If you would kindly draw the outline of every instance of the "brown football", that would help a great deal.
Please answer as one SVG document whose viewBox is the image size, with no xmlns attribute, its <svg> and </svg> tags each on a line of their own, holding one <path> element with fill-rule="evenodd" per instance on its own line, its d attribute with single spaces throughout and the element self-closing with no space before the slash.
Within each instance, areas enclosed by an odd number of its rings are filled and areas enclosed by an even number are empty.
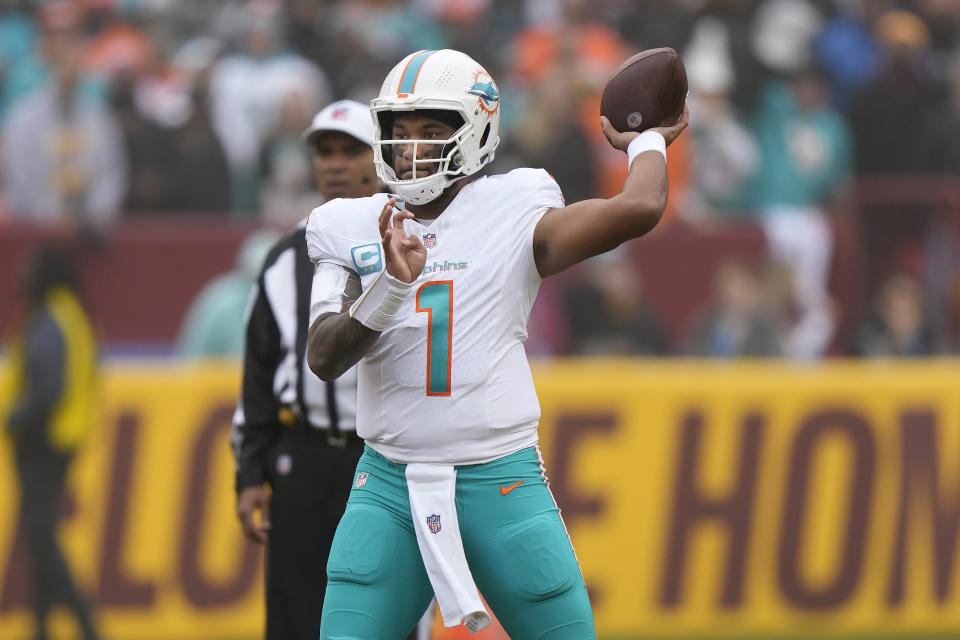
<svg viewBox="0 0 960 640">
<path fill-rule="evenodd" d="M 607 117 L 619 132 L 630 130 L 640 132 L 650 128 L 675 123 L 682 113 L 688 90 L 685 68 L 678 54 L 671 48 L 658 48 L 640 52 L 622 63 L 613 74 L 604 89 L 601 100 L 601 115 Z"/>
</svg>

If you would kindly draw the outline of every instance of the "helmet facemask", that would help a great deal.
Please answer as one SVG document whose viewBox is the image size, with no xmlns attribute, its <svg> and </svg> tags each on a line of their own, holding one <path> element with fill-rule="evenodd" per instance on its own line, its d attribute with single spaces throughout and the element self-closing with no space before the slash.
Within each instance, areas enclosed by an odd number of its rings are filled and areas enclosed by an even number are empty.
<svg viewBox="0 0 960 640">
<path fill-rule="evenodd" d="M 450 110 L 446 112 L 458 120 L 459 125 L 451 136 L 444 140 L 411 139 L 393 139 L 393 118 L 404 111 L 381 110 L 375 113 L 378 129 L 374 146 L 374 161 L 378 174 L 386 185 L 411 204 L 425 204 L 437 198 L 448 186 L 468 175 L 464 172 L 462 146 L 465 139 L 471 135 L 471 128 L 457 111 Z M 397 175 L 395 160 L 398 155 L 404 155 L 411 164 L 412 177 L 403 180 Z M 419 111 L 432 118 L 439 110 L 430 109 Z M 443 124 L 450 124 L 450 118 L 441 118 Z M 428 174 L 417 177 L 418 172 Z M 418 113 L 414 109 L 406 113 Z"/>
</svg>

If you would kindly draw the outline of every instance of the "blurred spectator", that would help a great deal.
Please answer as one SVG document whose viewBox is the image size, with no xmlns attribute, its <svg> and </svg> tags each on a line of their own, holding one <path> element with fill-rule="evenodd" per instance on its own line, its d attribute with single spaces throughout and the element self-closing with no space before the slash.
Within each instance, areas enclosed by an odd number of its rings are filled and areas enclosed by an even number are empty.
<svg viewBox="0 0 960 640">
<path fill-rule="evenodd" d="M 784 355 L 780 342 L 777 317 L 764 303 L 761 286 L 756 273 L 746 264 L 737 260 L 726 260 L 716 270 L 713 285 L 713 299 L 710 307 L 695 323 L 689 337 L 686 352 L 691 355 L 716 358 L 761 357 L 774 357 Z"/>
<path fill-rule="evenodd" d="M 127 169 L 120 131 L 113 112 L 89 89 L 82 65 L 88 41 L 82 30 L 79 5 L 60 0 L 44 4 L 41 13 L 43 28 L 42 42 L 45 59 L 51 67 L 52 76 L 44 85 L 12 104 L 0 132 L 0 152 L 3 158 L 2 175 L 4 198 L 12 216 L 23 221 L 53 223 L 58 222 L 87 227 L 103 227 L 115 217 L 122 202 L 127 185 Z"/>
<path fill-rule="evenodd" d="M 329 84 L 322 70 L 305 58 L 284 48 L 281 6 L 265 0 L 250 0 L 245 3 L 239 20 L 243 31 L 240 51 L 220 59 L 213 68 L 210 80 L 210 101 L 213 124 L 226 152 L 231 172 L 233 208 L 235 212 L 248 215 L 259 210 L 258 163 L 263 142 L 279 116 L 281 107 L 291 94 L 299 95 L 309 114 L 314 112 L 330 100 Z"/>
<path fill-rule="evenodd" d="M 16 2 L 8 1 L 0 4 L 0 119 L 5 113 L 8 105 L 41 82 L 43 74 L 41 63 L 33 55 L 37 34 L 36 26 L 29 13 L 25 2 Z"/>
<path fill-rule="evenodd" d="M 746 209 L 746 189 L 757 164 L 758 156 L 757 148 L 751 133 L 739 122 L 729 98 L 734 83 L 733 66 L 728 51 L 728 32 L 724 23 L 714 17 L 705 17 L 698 21 L 684 57 L 690 91 L 691 114 L 690 135 L 692 176 L 681 206 L 685 219 L 705 221 L 741 213 Z"/>
<path fill-rule="evenodd" d="M 619 2 L 609 8 L 610 14 L 608 22 L 616 26 L 621 37 L 629 44 L 631 51 L 639 51 L 651 48 L 669 46 L 678 51 L 682 50 L 690 37 L 698 11 L 707 8 L 702 0 L 675 0 L 671 2 L 664 2 L 660 0 L 633 0 L 629 2 Z"/>
<path fill-rule="evenodd" d="M 96 35 L 92 38 L 86 57 L 86 64 L 90 70 L 108 78 L 112 78 L 122 73 L 138 76 L 146 74 L 154 64 L 157 54 L 154 42 L 146 32 L 136 26 L 130 12 L 123 12 L 107 5 L 102 5 L 90 8 L 87 23 L 91 22 L 91 16 L 97 21 Z"/>
<path fill-rule="evenodd" d="M 933 76 L 930 61 L 930 35 L 928 27 L 914 14 L 903 11 L 889 11 L 879 19 L 876 26 L 877 37 L 882 47 L 882 61 L 877 77 L 855 96 L 850 108 L 849 117 L 856 149 L 856 167 L 859 174 L 880 174 L 942 172 L 948 169 L 951 142 L 947 126 L 950 121 L 945 89 Z"/>
<path fill-rule="evenodd" d="M 829 199 L 837 196 L 848 180 L 851 160 L 850 137 L 844 121 L 829 105 L 824 81 L 817 69 L 808 68 L 790 77 L 788 81 L 775 80 L 766 88 L 755 125 L 760 152 L 760 164 L 751 192 L 755 210 L 760 213 L 772 258 L 789 266 L 793 274 L 799 316 L 785 345 L 787 356 L 800 359 L 816 358 L 824 354 L 831 341 L 834 323 L 830 309 L 827 284 L 833 249 L 833 236 L 823 208 Z"/>
<path fill-rule="evenodd" d="M 752 114 L 762 90 L 769 76 L 769 71 L 758 58 L 753 45 L 754 35 L 758 25 L 755 16 L 759 4 L 757 0 L 715 0 L 711 2 L 701 2 L 697 12 L 702 16 L 712 16 L 722 21 L 729 35 L 727 43 L 734 74 L 734 90 L 731 94 L 731 100 L 737 111 L 745 115 Z"/>
<path fill-rule="evenodd" d="M 209 100 L 209 75 L 202 70 L 191 81 L 185 122 L 172 130 L 175 159 L 172 181 L 172 209 L 193 214 L 222 215 L 231 210 L 231 185 L 228 161 L 222 142 L 214 130 L 210 115 Z"/>
<path fill-rule="evenodd" d="M 169 132 L 141 113 L 135 102 L 135 75 L 125 71 L 117 76 L 113 84 L 112 100 L 125 145 L 129 168 L 129 186 L 124 207 L 125 215 L 146 212 L 156 214 L 173 208 L 173 195 L 176 185 L 172 183 L 170 175 L 176 162 L 175 153 Z"/>
<path fill-rule="evenodd" d="M 642 281 L 636 267 L 622 248 L 590 259 L 586 264 L 587 270 L 585 279 L 568 287 L 565 293 L 565 304 L 569 327 L 570 354 L 584 356 L 620 356 L 665 355 L 667 351 L 667 342 L 664 329 L 653 308 L 646 299 Z"/>
<path fill-rule="evenodd" d="M 13 441 L 17 473 L 21 491 L 20 520 L 25 529 L 32 567 L 35 639 L 48 639 L 48 617 L 55 605 L 65 605 L 75 617 L 85 640 L 98 638 L 89 605 L 74 583 L 56 535 L 57 523 L 61 512 L 68 469 L 78 450 L 95 426 L 96 416 L 97 345 L 90 321 L 80 301 L 74 277 L 75 270 L 66 257 L 50 249 L 41 249 L 30 256 L 25 266 L 22 284 L 23 303 L 8 352 L 12 360 L 14 407 L 6 420 L 7 433 Z"/>
<path fill-rule="evenodd" d="M 177 342 L 176 352 L 180 356 L 190 358 L 215 358 L 238 357 L 243 353 L 245 316 L 251 289 L 269 249 L 280 237 L 273 231 L 263 230 L 252 233 L 244 242 L 238 252 L 235 268 L 211 281 L 198 293 L 187 312 Z"/>
<path fill-rule="evenodd" d="M 926 318 L 922 288 L 919 282 L 903 273 L 889 277 L 881 289 L 872 316 L 863 322 L 856 333 L 853 354 L 862 357 L 916 357 L 933 355 L 937 351 L 934 333 Z"/>
<path fill-rule="evenodd" d="M 137 78 L 127 72 L 117 74 L 113 84 L 113 100 L 124 136 L 130 164 L 130 188 L 124 210 L 128 216 L 186 214 L 192 217 L 229 214 L 230 208 L 230 177 L 226 157 L 211 124 L 207 94 L 207 73 L 202 70 L 195 74 L 176 73 L 176 78 Z M 146 111 L 142 105 L 148 101 L 152 104 Z"/>
<path fill-rule="evenodd" d="M 524 83 L 532 83 L 558 66 L 567 69 L 578 83 L 602 89 L 612 70 L 616 68 L 625 57 L 626 49 L 618 34 L 600 19 L 586 0 L 560 0 L 560 2 L 526 2 L 528 27 L 518 34 L 514 42 L 514 71 Z"/>
<path fill-rule="evenodd" d="M 302 219 L 310 211 L 321 203 L 322 199 L 315 190 L 309 153 L 305 150 L 301 134 L 310 122 L 310 115 L 300 95 L 291 92 L 283 102 L 276 125 L 265 141 L 260 163 L 261 177 L 261 220 L 277 222 L 283 226 L 290 226 Z"/>
<path fill-rule="evenodd" d="M 829 19 L 817 35 L 812 45 L 817 64 L 824 68 L 830 80 L 832 104 L 845 112 L 853 95 L 873 78 L 879 59 L 879 48 L 870 31 L 873 14 L 883 3 L 872 2 L 837 2 L 836 15 Z"/>
<path fill-rule="evenodd" d="M 510 63 L 509 54 L 500 43 L 509 42 L 516 33 L 523 28 L 522 3 L 506 0 L 410 0 L 410 2 L 424 10 L 445 33 L 447 40 L 446 47 L 468 52 L 474 59 L 487 61 L 484 66 L 493 77 L 506 78 L 507 74 L 503 66 Z"/>
<path fill-rule="evenodd" d="M 559 184 L 567 202 L 574 202 L 594 197 L 596 189 L 594 164 L 591 144 L 577 121 L 577 96 L 569 74 L 557 68 L 537 80 L 531 88 L 524 114 L 511 140 L 514 144 L 511 148 L 516 156 L 513 160 L 517 166 L 541 167 L 550 173 Z"/>
<path fill-rule="evenodd" d="M 545 79 L 557 74 L 566 75 L 564 85 L 576 109 L 580 127 L 590 142 L 591 151 L 588 161 L 593 165 L 597 180 L 593 188 L 594 195 L 609 196 L 619 192 L 626 177 L 626 168 L 622 153 L 610 147 L 598 125 L 600 95 L 609 76 L 626 57 L 627 49 L 616 32 L 600 20 L 586 0 L 563 0 L 559 2 L 527 2 L 526 6 L 529 25 L 517 35 L 512 43 L 513 57 L 507 90 L 527 91 Z M 509 102 L 504 116 L 507 128 L 512 128 Z M 521 106 L 514 103 L 512 108 L 516 111 Z M 524 105 L 523 109 L 530 113 L 531 109 Z M 526 123 L 515 122 L 517 128 Z M 565 153 L 564 159 L 574 155 Z"/>
<path fill-rule="evenodd" d="M 945 70 L 951 64 L 960 44 L 960 4 L 955 0 L 915 0 L 913 7 L 928 27 L 930 31 L 931 52 L 934 59 L 933 64 L 939 70 Z"/>
<path fill-rule="evenodd" d="M 357 80 L 362 80 L 375 94 L 381 82 L 372 80 L 372 76 L 381 76 L 392 60 L 417 50 L 445 48 L 448 44 L 446 35 L 433 19 L 414 3 L 407 0 L 355 0 L 337 4 L 332 26 L 335 34 L 342 43 L 349 45 L 350 56 L 344 57 L 345 68 L 337 69 L 342 81 L 353 90 L 357 90 Z M 361 69 L 363 62 L 374 65 L 374 69 Z"/>
<path fill-rule="evenodd" d="M 809 0 L 766 0 L 758 6 L 754 19 L 751 42 L 756 59 L 768 70 L 780 75 L 791 75 L 810 67 L 812 63 L 811 44 L 820 27 L 822 17 L 818 9 Z"/>
</svg>

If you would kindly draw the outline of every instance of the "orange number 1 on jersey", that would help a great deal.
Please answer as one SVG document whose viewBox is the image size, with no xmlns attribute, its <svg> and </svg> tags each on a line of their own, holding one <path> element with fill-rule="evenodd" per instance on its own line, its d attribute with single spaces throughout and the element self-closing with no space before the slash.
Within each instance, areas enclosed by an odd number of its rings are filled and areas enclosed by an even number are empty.
<svg viewBox="0 0 960 640">
<path fill-rule="evenodd" d="M 426 395 L 431 396 L 449 396 L 451 392 L 452 326 L 452 281 L 435 281 L 423 284 L 418 290 L 416 296 L 416 311 L 428 313 L 427 368 L 426 366 Z"/>
</svg>

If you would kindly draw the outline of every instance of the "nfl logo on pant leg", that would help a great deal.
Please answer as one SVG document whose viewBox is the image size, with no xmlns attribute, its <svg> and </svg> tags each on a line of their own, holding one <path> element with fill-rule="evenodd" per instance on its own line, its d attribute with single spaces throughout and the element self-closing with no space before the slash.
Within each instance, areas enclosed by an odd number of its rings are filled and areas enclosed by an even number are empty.
<svg viewBox="0 0 960 640">
<path fill-rule="evenodd" d="M 363 471 L 358 474 L 355 483 L 355 488 L 359 489 L 365 485 L 369 476 L 369 472 Z"/>
</svg>

